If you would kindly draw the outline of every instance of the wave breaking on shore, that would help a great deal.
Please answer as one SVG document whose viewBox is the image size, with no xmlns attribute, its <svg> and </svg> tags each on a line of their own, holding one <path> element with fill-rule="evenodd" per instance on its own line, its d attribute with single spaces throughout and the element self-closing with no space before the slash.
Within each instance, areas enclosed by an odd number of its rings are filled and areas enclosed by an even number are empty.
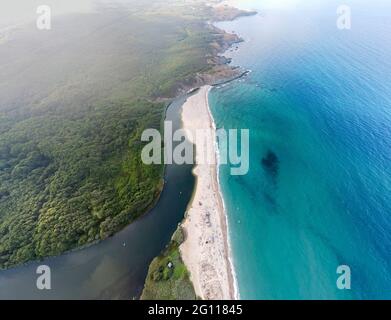
<svg viewBox="0 0 391 320">
<path fill-rule="evenodd" d="M 189 140 L 196 145 L 196 157 L 203 156 L 199 153 L 207 150 L 209 159 L 215 158 L 214 164 L 197 164 L 193 171 L 197 180 L 192 201 L 189 205 L 183 225 L 186 235 L 186 239 L 180 248 L 183 260 L 190 272 L 196 294 L 202 299 L 215 300 L 227 300 L 238 299 L 239 295 L 237 289 L 229 242 L 228 223 L 224 204 L 220 188 L 218 176 L 218 155 L 215 134 L 212 148 L 204 148 L 196 144 L 197 141 L 192 141 L 190 136 Z M 182 116 L 183 128 L 190 132 L 201 129 L 212 129 L 214 133 L 216 129 L 214 121 L 209 108 L 208 97 L 211 86 L 202 86 L 197 93 L 187 99 L 182 108 Z"/>
</svg>

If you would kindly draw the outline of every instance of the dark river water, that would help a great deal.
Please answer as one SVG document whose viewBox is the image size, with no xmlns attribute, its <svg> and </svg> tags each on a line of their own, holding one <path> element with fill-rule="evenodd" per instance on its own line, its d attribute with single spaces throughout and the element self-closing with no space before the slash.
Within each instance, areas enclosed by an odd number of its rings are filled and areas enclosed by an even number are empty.
<svg viewBox="0 0 391 320">
<path fill-rule="evenodd" d="M 148 267 L 153 258 L 158 255 L 169 241 L 179 222 L 183 219 L 186 208 L 192 195 L 195 179 L 191 172 L 192 165 L 174 165 L 166 165 L 165 179 L 166 183 L 157 205 L 141 218 L 114 236 L 95 245 L 59 256 L 46 259 L 40 262 L 34 262 L 17 268 L 4 271 L 0 271 L 0 299 L 128 299 L 137 298 L 141 294 Z M 38 266 L 43 264 L 49 266 L 51 270 L 51 290 L 38 290 L 36 284 L 37 276 L 36 271 Z M 173 130 L 181 128 L 180 110 L 186 97 L 182 97 L 174 101 L 167 110 L 166 119 L 173 121 Z"/>
</svg>

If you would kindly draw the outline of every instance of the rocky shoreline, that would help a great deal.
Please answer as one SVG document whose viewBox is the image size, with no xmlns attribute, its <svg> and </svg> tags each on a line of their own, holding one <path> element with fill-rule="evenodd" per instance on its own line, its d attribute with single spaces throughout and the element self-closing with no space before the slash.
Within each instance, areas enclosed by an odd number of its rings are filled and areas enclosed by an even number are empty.
<svg viewBox="0 0 391 320">
<path fill-rule="evenodd" d="M 194 88 L 198 88 L 207 85 L 212 86 L 219 84 L 226 83 L 241 77 L 249 72 L 237 66 L 230 66 L 231 60 L 223 55 L 224 53 L 235 45 L 245 41 L 234 33 L 229 33 L 224 30 L 220 29 L 214 25 L 215 22 L 230 21 L 243 17 L 251 16 L 258 13 L 255 11 L 248 11 L 242 10 L 229 6 L 222 1 L 217 1 L 209 1 L 205 4 L 209 7 L 209 19 L 206 23 L 210 33 L 215 35 L 216 40 L 210 43 L 211 49 L 211 54 L 207 57 L 209 68 L 205 71 L 196 73 L 195 75 L 178 83 L 175 89 L 175 96 L 183 95 Z M 162 100 L 171 100 L 167 98 Z"/>
</svg>

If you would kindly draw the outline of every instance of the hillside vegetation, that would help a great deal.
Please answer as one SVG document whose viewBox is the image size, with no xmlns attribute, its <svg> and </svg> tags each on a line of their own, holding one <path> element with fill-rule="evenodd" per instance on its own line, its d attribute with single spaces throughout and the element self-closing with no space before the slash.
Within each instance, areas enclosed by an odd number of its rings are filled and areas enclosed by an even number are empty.
<svg viewBox="0 0 391 320">
<path fill-rule="evenodd" d="M 174 234 L 171 241 L 165 250 L 159 256 L 154 259 L 150 265 L 143 292 L 141 296 L 141 300 L 196 300 L 197 298 L 193 285 L 190 279 L 190 274 L 182 260 L 179 249 L 180 244 L 184 241 L 184 236 L 182 228 L 180 226 Z"/>
<path fill-rule="evenodd" d="M 225 35 L 204 22 L 212 15 L 211 9 L 195 1 L 172 1 L 137 0 L 128 7 L 114 8 L 100 8 L 95 13 L 66 16 L 54 20 L 51 32 L 39 32 L 32 26 L 16 30 L 0 47 L 0 268 L 7 268 L 31 260 L 53 255 L 106 238 L 116 232 L 145 212 L 153 205 L 161 191 L 163 168 L 159 166 L 145 166 L 139 158 L 143 145 L 140 141 L 141 132 L 146 128 L 160 128 L 165 106 L 161 97 L 172 97 L 180 88 L 193 83 L 195 73 L 209 72 L 214 65 L 213 57 L 225 41 Z"/>
</svg>

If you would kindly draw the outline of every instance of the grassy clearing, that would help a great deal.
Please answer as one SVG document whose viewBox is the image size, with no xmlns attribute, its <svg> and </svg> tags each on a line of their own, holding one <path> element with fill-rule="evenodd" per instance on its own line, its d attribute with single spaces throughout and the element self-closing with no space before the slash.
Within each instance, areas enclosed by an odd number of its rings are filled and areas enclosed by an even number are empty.
<svg viewBox="0 0 391 320">
<path fill-rule="evenodd" d="M 181 258 L 179 250 L 179 246 L 183 241 L 184 234 L 180 226 L 174 234 L 170 243 L 161 255 L 155 258 L 150 265 L 141 299 L 146 300 L 194 300 L 197 298 L 192 284 L 189 277 L 189 273 Z"/>
</svg>

